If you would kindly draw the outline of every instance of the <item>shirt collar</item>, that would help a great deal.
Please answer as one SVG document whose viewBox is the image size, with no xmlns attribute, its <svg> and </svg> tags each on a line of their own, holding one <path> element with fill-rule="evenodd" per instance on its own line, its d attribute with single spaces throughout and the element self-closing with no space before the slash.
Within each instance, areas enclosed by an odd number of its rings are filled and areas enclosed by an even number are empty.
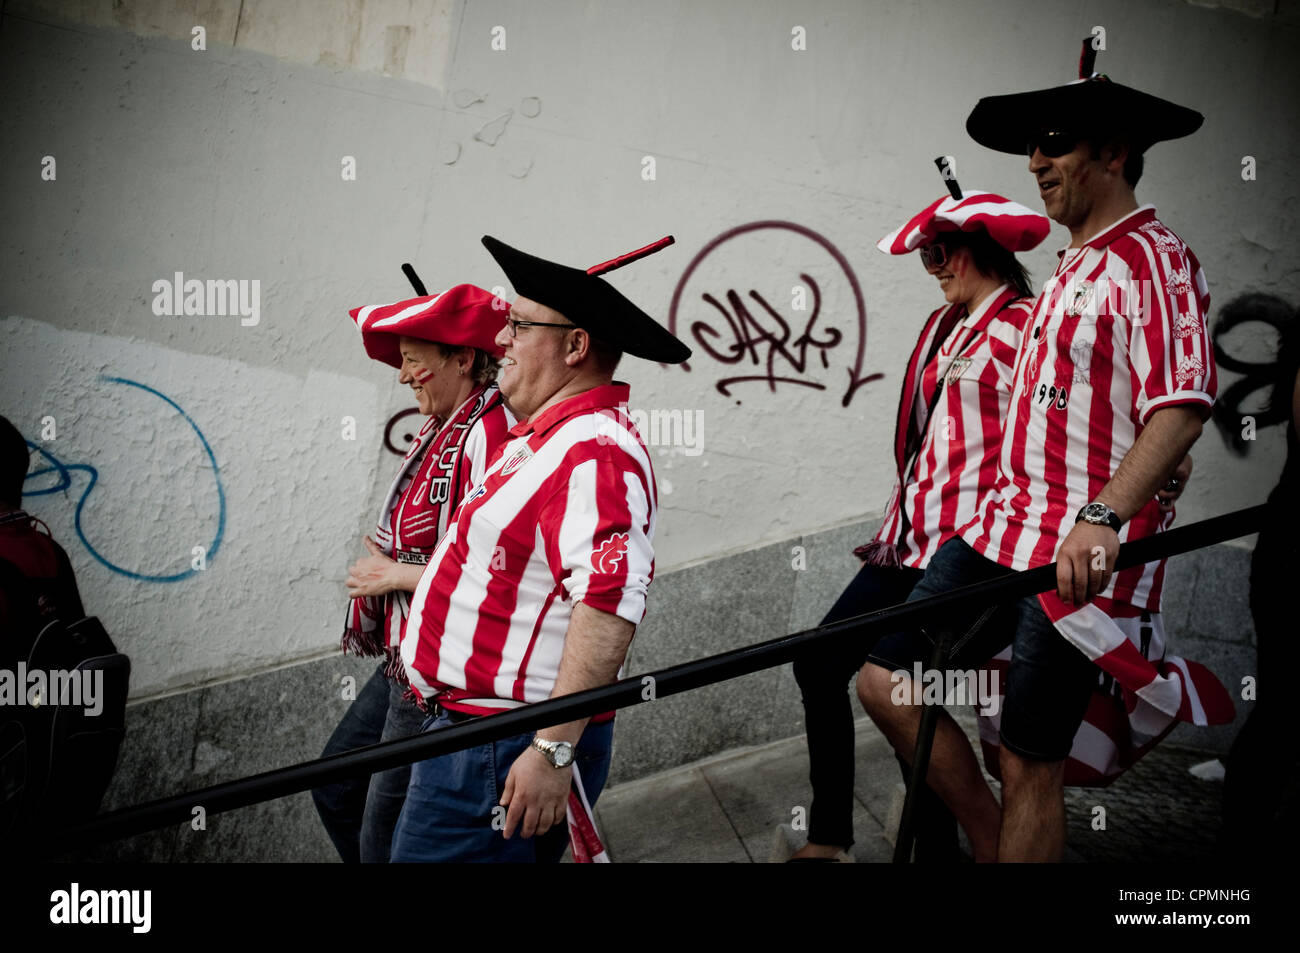
<svg viewBox="0 0 1300 953">
<path fill-rule="evenodd" d="M 968 328 L 972 328 L 986 321 L 991 315 L 994 305 L 999 305 L 1010 286 L 1004 283 L 986 297 L 977 308 L 963 319 L 962 324 Z"/>
<path fill-rule="evenodd" d="M 543 435 L 569 418 L 596 410 L 616 407 L 627 404 L 630 393 L 630 385 L 616 381 L 606 385 L 602 385 L 568 398 L 525 421 L 518 422 L 509 432 L 514 437 L 522 437 L 531 432 Z"/>
<path fill-rule="evenodd" d="M 1108 226 L 1083 244 L 1079 249 L 1065 248 L 1058 251 L 1058 257 L 1064 257 L 1067 253 L 1085 248 L 1102 249 L 1123 235 L 1155 219 L 1156 210 L 1154 204 L 1145 204 Z"/>
</svg>

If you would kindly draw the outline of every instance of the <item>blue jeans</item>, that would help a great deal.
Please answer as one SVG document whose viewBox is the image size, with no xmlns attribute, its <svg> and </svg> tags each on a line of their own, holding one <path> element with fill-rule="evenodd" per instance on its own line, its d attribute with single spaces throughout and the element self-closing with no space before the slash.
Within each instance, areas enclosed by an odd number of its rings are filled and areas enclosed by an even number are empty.
<svg viewBox="0 0 1300 953">
<path fill-rule="evenodd" d="M 329 837 L 345 863 L 386 863 L 395 825 L 401 810 L 410 774 L 410 766 L 402 766 L 372 775 L 345 779 L 312 791 L 313 801 Z M 384 676 L 385 664 L 381 663 L 359 692 L 322 752 L 323 757 L 418 733 L 425 716 L 415 704 L 404 699 L 402 686 Z"/>
<path fill-rule="evenodd" d="M 569 841 L 567 823 L 557 824 L 544 834 L 526 839 L 517 832 L 507 841 L 501 830 L 505 808 L 497 810 L 509 771 L 516 758 L 530 745 L 535 733 L 527 732 L 503 740 L 428 759 L 413 766 L 405 802 L 392 841 L 391 862 L 559 862 Z M 575 750 L 575 759 L 589 803 L 594 804 L 605 783 L 610 767 L 613 721 L 588 725 Z M 444 713 L 426 720 L 423 731 L 437 730 L 453 724 Z"/>
</svg>

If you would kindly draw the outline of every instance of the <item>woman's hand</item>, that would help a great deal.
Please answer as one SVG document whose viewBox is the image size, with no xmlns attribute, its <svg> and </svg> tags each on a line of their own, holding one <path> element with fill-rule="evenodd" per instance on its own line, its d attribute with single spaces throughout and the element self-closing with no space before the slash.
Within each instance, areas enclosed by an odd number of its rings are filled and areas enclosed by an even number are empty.
<svg viewBox="0 0 1300 953">
<path fill-rule="evenodd" d="M 369 536 L 364 536 L 363 542 L 369 554 L 356 561 L 349 569 L 349 575 L 346 581 L 349 598 L 355 598 L 371 596 L 381 596 L 400 587 L 398 576 L 399 563 L 385 555 L 379 547 Z"/>
<path fill-rule="evenodd" d="M 1193 464 L 1190 454 L 1185 456 L 1174 472 L 1170 481 L 1156 493 L 1160 510 L 1167 513 L 1172 510 L 1175 502 L 1183 492 L 1192 472 Z"/>
</svg>

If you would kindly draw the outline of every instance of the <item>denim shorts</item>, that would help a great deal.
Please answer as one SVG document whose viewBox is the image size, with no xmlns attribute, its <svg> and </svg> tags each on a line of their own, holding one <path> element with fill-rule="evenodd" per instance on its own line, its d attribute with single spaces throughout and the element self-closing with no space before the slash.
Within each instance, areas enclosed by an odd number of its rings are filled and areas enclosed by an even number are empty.
<svg viewBox="0 0 1300 953">
<path fill-rule="evenodd" d="M 1003 677 L 1004 696 L 1001 713 L 1000 744 L 1028 760 L 1051 762 L 1067 758 L 1098 677 L 1098 668 L 1054 628 L 1034 595 L 1000 606 L 980 630 L 950 657 L 949 670 L 970 670 L 980 666 L 1011 644 L 1013 657 Z M 940 548 L 906 601 L 911 602 L 967 585 L 988 581 L 1013 572 L 981 555 L 956 536 Z M 931 640 L 917 628 L 889 634 L 879 640 L 867 659 L 880 667 L 913 673 L 915 663 L 928 666 L 933 648 Z M 970 605 L 956 608 L 946 622 L 954 627 L 959 640 L 984 609 L 979 605 Z"/>
</svg>

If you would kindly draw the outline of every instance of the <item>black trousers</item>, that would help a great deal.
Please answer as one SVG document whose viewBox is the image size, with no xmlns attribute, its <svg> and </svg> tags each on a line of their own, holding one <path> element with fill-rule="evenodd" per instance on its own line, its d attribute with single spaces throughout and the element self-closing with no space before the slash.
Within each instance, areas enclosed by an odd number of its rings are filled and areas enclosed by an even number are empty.
<svg viewBox="0 0 1300 953">
<path fill-rule="evenodd" d="M 795 660 L 793 668 L 804 706 L 813 798 L 809 815 L 809 841 L 848 848 L 853 844 L 852 824 L 855 768 L 854 707 L 845 686 L 855 676 L 881 633 L 825 639 Z M 902 603 L 923 575 L 921 569 L 863 566 L 822 621 L 823 625 Z M 922 793 L 914 818 L 917 861 L 944 862 L 958 858 L 956 821 L 940 798 L 927 787 Z M 909 771 L 903 759 L 898 759 L 905 779 Z"/>
</svg>

